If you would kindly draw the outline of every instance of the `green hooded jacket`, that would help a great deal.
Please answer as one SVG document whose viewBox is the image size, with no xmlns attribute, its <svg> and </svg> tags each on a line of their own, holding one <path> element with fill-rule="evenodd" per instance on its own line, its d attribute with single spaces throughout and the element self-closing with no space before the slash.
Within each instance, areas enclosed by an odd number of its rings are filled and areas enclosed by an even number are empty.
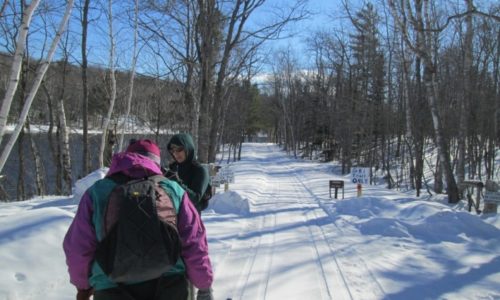
<svg viewBox="0 0 500 300">
<path fill-rule="evenodd" d="M 183 147 L 186 153 L 186 159 L 183 163 L 172 162 L 169 166 L 170 171 L 177 172 L 179 179 L 179 183 L 188 194 L 190 199 L 199 212 L 201 210 L 200 205 L 200 201 L 208 186 L 210 180 L 208 170 L 198 162 L 195 157 L 195 146 L 191 134 L 183 133 L 173 135 L 168 144 L 167 147 L 169 154 L 173 145 Z"/>
</svg>

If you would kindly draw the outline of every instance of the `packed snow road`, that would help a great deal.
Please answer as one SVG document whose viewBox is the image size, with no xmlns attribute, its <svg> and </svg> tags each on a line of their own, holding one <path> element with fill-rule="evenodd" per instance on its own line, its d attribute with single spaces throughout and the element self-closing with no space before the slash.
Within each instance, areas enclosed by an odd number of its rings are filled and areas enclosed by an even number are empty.
<svg viewBox="0 0 500 300">
<path fill-rule="evenodd" d="M 227 192 L 218 191 L 202 216 L 208 233 L 210 255 L 215 272 L 214 295 L 216 300 L 303 300 L 332 299 L 375 300 L 386 299 L 407 300 L 438 299 L 469 300 L 500 299 L 500 214 L 487 216 L 464 211 L 464 203 L 452 207 L 439 199 L 419 199 L 376 185 L 363 187 L 363 196 L 358 198 L 348 175 L 341 176 L 335 164 L 291 159 L 275 145 L 263 144 L 244 144 L 242 160 L 229 165 L 228 169 L 234 172 L 235 182 L 231 183 Z M 97 170 L 77 182 L 72 197 L 46 196 L 22 202 L 0 203 L 0 300 L 28 300 L 35 299 L 68 300 L 75 298 L 76 288 L 70 284 L 62 246 L 63 237 L 74 216 L 82 193 L 96 180 L 104 176 L 106 170 Z M 329 199 L 328 180 L 342 180 L 346 182 L 344 199 Z"/>
<path fill-rule="evenodd" d="M 428 247 L 418 242 L 413 242 L 396 223 L 384 218 L 370 218 L 370 225 L 363 226 L 358 222 L 381 213 L 386 207 L 380 203 L 402 200 L 409 203 L 408 196 L 392 195 L 381 187 L 366 187 L 365 195 L 386 195 L 386 197 L 364 197 L 356 199 L 354 185 L 349 183 L 348 178 L 334 175 L 333 165 L 290 159 L 274 145 L 247 144 L 242 161 L 229 166 L 235 173 L 235 183 L 230 185 L 230 191 L 216 197 L 203 218 L 208 232 L 210 251 L 215 271 L 215 282 L 214 287 L 216 299 L 339 299 L 437 299 L 446 294 L 455 295 L 449 299 L 469 299 L 467 294 L 455 293 L 454 288 L 438 289 L 430 281 L 427 287 L 431 290 L 422 293 L 418 285 L 430 278 L 438 278 L 440 274 L 435 274 L 440 258 L 426 258 L 427 250 L 418 249 Z M 342 179 L 346 181 L 346 199 L 329 199 L 328 181 L 332 179 Z M 408 210 L 416 217 L 418 209 L 416 204 L 408 204 Z M 487 292 L 483 295 L 500 295 L 498 288 Z M 500 282 L 499 269 L 492 276 L 494 282 Z M 483 224 L 487 228 L 498 233 L 498 229 L 488 224 Z M 498 249 L 499 245 L 497 238 L 492 244 Z M 456 289 L 463 288 L 459 280 Z M 363 199 L 364 204 L 358 203 L 357 199 Z M 495 257 L 492 250 L 489 257 Z M 493 261 L 498 265 L 498 259 Z"/>
<path fill-rule="evenodd" d="M 299 169 L 287 158 L 273 146 L 269 146 L 256 147 L 254 153 L 245 153 L 251 156 L 244 159 L 239 168 L 244 171 L 237 174 L 238 190 L 245 191 L 250 201 L 249 213 L 239 220 L 237 226 L 231 226 L 234 231 L 234 236 L 213 236 L 209 230 L 210 240 L 222 241 L 226 248 L 221 251 L 215 251 L 219 257 L 215 258 L 217 270 L 222 268 L 224 272 L 216 272 L 218 298 L 247 299 L 361 299 L 371 293 L 370 299 L 383 299 L 384 292 L 361 257 L 353 257 L 354 252 L 346 255 L 334 245 L 336 237 L 344 234 L 342 229 L 335 225 L 334 220 L 321 206 L 316 196 L 306 185 Z M 207 215 L 206 221 L 209 225 L 211 220 Z M 223 265 L 232 266 L 228 268 Z"/>
</svg>

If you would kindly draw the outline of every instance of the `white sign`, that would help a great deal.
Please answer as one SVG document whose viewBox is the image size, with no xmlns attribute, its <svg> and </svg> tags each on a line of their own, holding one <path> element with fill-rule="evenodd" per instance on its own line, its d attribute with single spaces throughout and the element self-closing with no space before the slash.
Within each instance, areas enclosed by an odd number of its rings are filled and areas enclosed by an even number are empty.
<svg viewBox="0 0 500 300">
<path fill-rule="evenodd" d="M 227 168 L 223 168 L 212 178 L 212 182 L 218 183 L 219 184 L 230 183 L 234 183 L 234 172 Z"/>
<path fill-rule="evenodd" d="M 500 192 L 485 191 L 484 197 L 484 201 L 487 202 L 496 202 L 500 203 Z"/>
<path fill-rule="evenodd" d="M 352 182 L 356 184 L 358 183 L 363 184 L 369 184 L 370 182 L 370 168 L 361 168 L 353 167 L 355 168 L 351 168 L 351 174 Z"/>
</svg>

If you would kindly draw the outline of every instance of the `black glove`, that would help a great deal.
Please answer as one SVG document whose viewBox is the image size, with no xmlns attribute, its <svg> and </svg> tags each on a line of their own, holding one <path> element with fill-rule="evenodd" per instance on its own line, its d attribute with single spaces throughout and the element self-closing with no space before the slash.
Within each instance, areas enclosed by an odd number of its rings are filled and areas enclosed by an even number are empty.
<svg viewBox="0 0 500 300">
<path fill-rule="evenodd" d="M 175 182 L 181 183 L 182 181 L 179 176 L 177 172 L 172 171 L 172 170 L 169 169 L 164 172 L 164 176 L 169 179 L 172 180 L 177 181 Z"/>
<path fill-rule="evenodd" d="M 212 294 L 212 289 L 210 288 L 206 289 L 200 289 L 198 290 L 196 300 L 214 300 L 214 298 Z"/>
<path fill-rule="evenodd" d="M 87 289 L 78 289 L 77 295 L 76 296 L 76 300 L 89 300 L 90 298 L 93 294 L 93 289 L 91 288 Z"/>
</svg>

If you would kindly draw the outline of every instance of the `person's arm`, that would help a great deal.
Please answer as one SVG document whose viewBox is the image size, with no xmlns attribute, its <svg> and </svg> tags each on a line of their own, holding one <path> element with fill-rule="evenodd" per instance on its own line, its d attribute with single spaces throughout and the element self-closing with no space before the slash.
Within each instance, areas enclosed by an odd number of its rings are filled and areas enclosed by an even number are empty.
<svg viewBox="0 0 500 300">
<path fill-rule="evenodd" d="M 163 172 L 164 176 L 171 180 L 176 181 L 188 194 L 189 198 L 198 210 L 199 206 L 199 203 L 203 196 L 208 186 L 209 182 L 209 175 L 208 170 L 201 165 L 196 163 L 191 166 L 191 172 L 186 174 L 182 179 L 179 175 L 178 166 L 175 162 L 169 165 L 169 170 L 164 169 Z M 190 176 L 190 178 L 185 178 L 186 176 Z"/>
<path fill-rule="evenodd" d="M 182 250 L 181 254 L 185 264 L 188 278 L 198 289 L 210 289 L 213 281 L 213 274 L 210 259 L 208 253 L 208 246 L 205 229 L 200 217 L 196 209 L 188 198 L 187 194 L 185 193 L 181 202 L 178 217 L 178 228 L 182 243 Z"/>
<path fill-rule="evenodd" d="M 207 170 L 203 166 L 199 165 L 194 168 L 193 173 L 193 177 L 189 186 L 183 186 L 194 204 L 198 209 L 199 203 L 207 188 L 209 183 L 209 175 Z"/>
<path fill-rule="evenodd" d="M 66 260 L 70 277 L 70 282 L 80 290 L 87 290 L 91 288 L 88 281 L 91 265 L 97 245 L 97 240 L 94 228 L 92 224 L 92 216 L 93 210 L 92 205 L 92 201 L 87 191 L 81 199 L 75 216 L 65 236 L 63 243 L 63 248 L 66 256 Z"/>
<path fill-rule="evenodd" d="M 173 180 L 179 183 L 181 181 L 178 174 L 178 166 L 175 162 L 169 164 L 168 167 L 161 167 L 162 175 L 171 180 Z"/>
</svg>

